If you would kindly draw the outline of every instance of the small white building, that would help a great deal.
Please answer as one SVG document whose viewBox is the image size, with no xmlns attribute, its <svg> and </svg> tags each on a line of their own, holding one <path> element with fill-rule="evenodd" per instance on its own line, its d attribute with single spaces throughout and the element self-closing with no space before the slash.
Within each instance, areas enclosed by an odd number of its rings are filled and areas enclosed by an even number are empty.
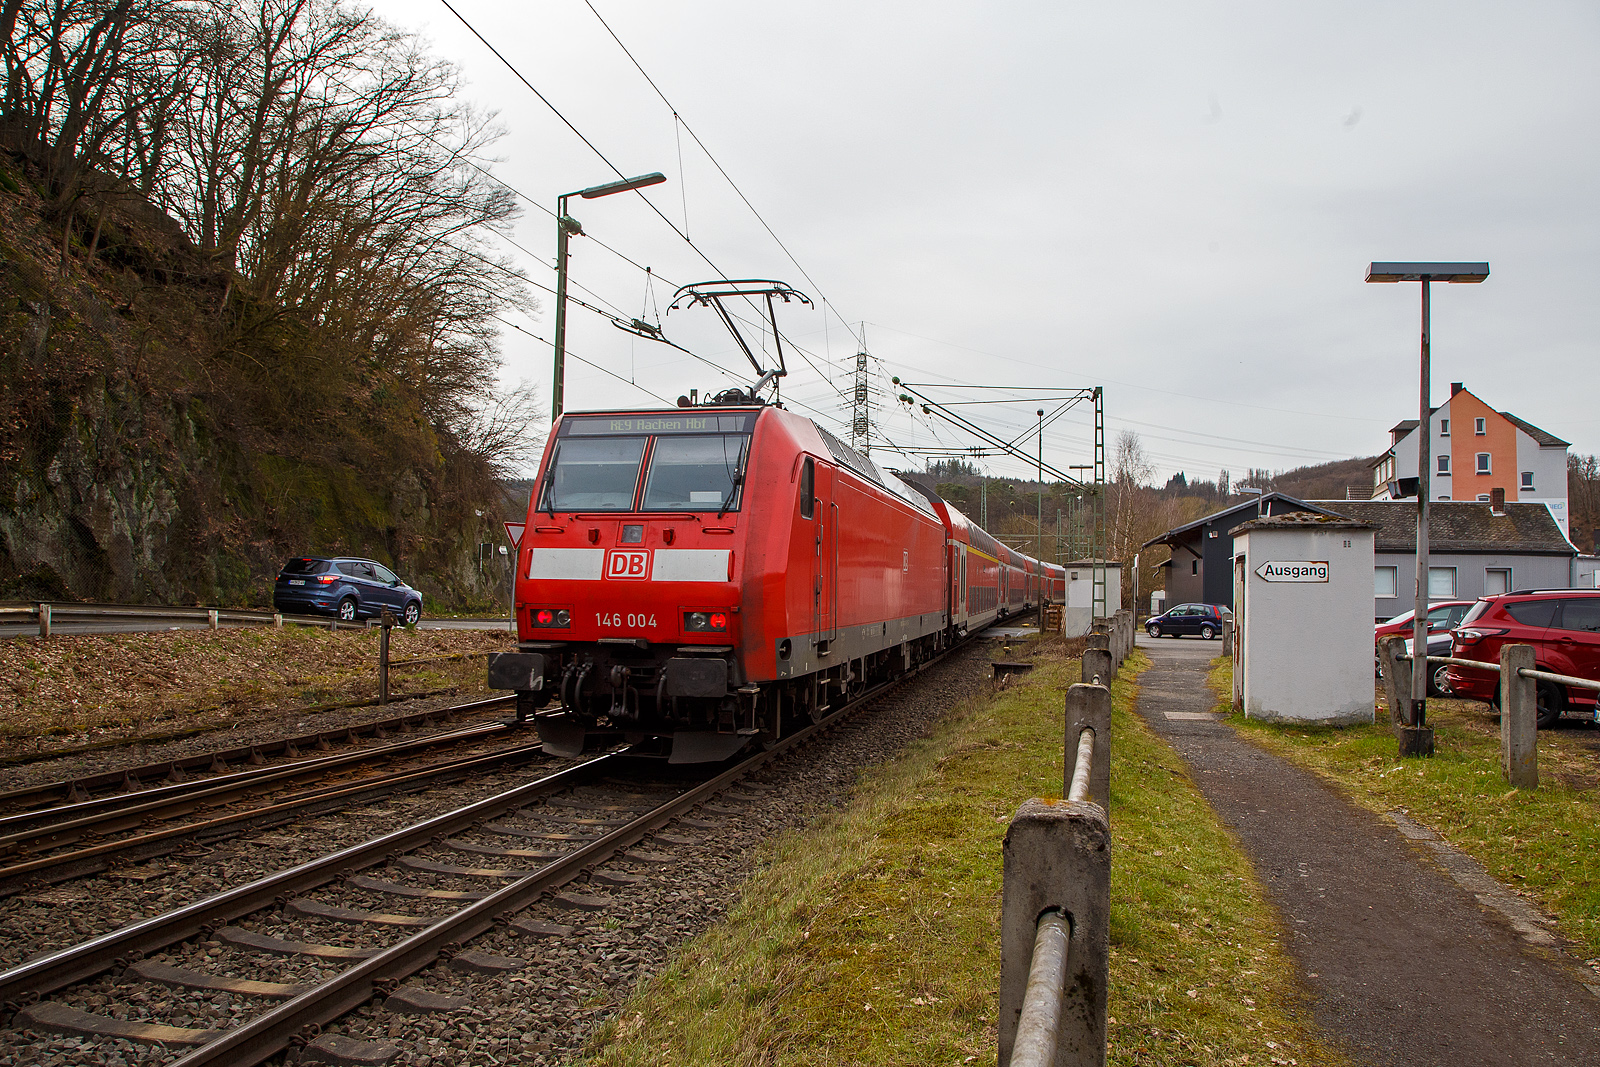
<svg viewBox="0 0 1600 1067">
<path fill-rule="evenodd" d="M 1094 593 L 1093 586 L 1096 561 L 1087 558 L 1062 564 L 1066 571 L 1066 595 L 1063 616 L 1063 634 L 1067 637 L 1081 636 L 1089 632 L 1094 618 Z M 1119 610 L 1122 584 L 1121 564 L 1116 561 L 1104 561 L 1105 577 L 1105 614 L 1107 618 Z"/>
<path fill-rule="evenodd" d="M 1343 725 L 1373 721 L 1375 711 L 1370 610 L 1375 528 L 1371 525 L 1328 515 L 1292 513 L 1250 521 L 1230 531 L 1234 544 L 1234 599 L 1237 636 L 1234 647 L 1234 700 L 1248 718 Z"/>
</svg>

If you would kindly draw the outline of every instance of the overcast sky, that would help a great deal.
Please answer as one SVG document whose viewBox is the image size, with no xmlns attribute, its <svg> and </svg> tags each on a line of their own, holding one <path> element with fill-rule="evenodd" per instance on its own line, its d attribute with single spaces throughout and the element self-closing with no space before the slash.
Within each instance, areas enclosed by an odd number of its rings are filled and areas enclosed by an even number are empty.
<svg viewBox="0 0 1600 1067">
<path fill-rule="evenodd" d="M 1589 453 L 1600 449 L 1600 406 L 1594 357 L 1600 319 L 1596 165 L 1600 150 L 1600 9 L 1585 3 L 948 3 L 592 3 L 737 185 L 724 179 L 582 0 L 450 0 L 624 174 L 662 170 L 670 180 L 645 194 L 700 250 L 689 247 L 634 193 L 571 205 L 589 235 L 656 273 L 652 303 L 645 273 L 587 239 L 573 243 L 574 295 L 653 322 L 677 285 L 720 276 L 781 278 L 819 303 L 780 310 L 779 327 L 810 356 L 789 353 L 784 402 L 842 429 L 859 333 L 873 359 L 884 466 L 913 465 L 889 448 L 976 443 L 955 429 L 897 411 L 889 381 L 1104 389 L 1109 442 L 1124 428 L 1139 432 L 1162 480 L 1178 469 L 1197 479 L 1380 453 L 1393 423 L 1418 415 L 1419 286 L 1363 284 L 1372 259 L 1489 260 L 1487 283 L 1433 287 L 1433 400 L 1443 401 L 1452 381 Z M 500 114 L 497 175 L 539 204 L 616 175 L 437 0 L 377 0 L 375 11 L 463 67 L 469 99 Z M 708 310 L 674 311 L 662 320 L 669 335 L 727 373 L 572 309 L 570 352 L 665 398 L 749 382 L 749 365 Z M 572 360 L 567 375 L 568 410 L 659 403 L 627 382 Z M 553 285 L 554 226 L 549 213 L 528 206 L 515 234 L 531 279 Z M 522 333 L 506 332 L 505 379 L 535 381 L 548 403 L 551 348 Z M 1087 410 L 1046 430 L 1045 459 L 1058 466 L 1092 462 Z M 1033 392 L 1007 405 L 963 410 L 1010 437 L 1035 420 Z M 551 338 L 553 301 L 534 318 L 510 316 L 530 333 Z M 995 473 L 1021 473 L 1015 461 L 987 460 Z"/>
</svg>

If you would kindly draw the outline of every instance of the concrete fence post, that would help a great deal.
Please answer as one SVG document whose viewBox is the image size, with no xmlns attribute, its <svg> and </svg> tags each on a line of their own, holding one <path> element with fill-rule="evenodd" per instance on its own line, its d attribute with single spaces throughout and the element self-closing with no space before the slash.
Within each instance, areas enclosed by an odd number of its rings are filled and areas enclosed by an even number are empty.
<svg viewBox="0 0 1600 1067">
<path fill-rule="evenodd" d="M 209 628 L 213 630 L 219 629 L 220 621 L 218 609 L 209 609 L 208 616 Z"/>
<path fill-rule="evenodd" d="M 283 624 L 283 615 L 280 613 L 274 613 L 272 617 L 272 625 L 276 628 L 282 628 Z"/>
<path fill-rule="evenodd" d="M 1041 915 L 1055 908 L 1068 919 L 1070 931 L 1053 1065 L 1057 1067 L 1103 1067 L 1106 1060 L 1106 1021 L 1108 974 L 1111 839 L 1104 809 L 1094 803 L 1032 799 L 1022 805 L 1009 826 L 1004 843 L 1001 966 L 998 1027 L 1000 1067 L 1010 1067 Z"/>
<path fill-rule="evenodd" d="M 1500 656 L 1500 685 L 1502 772 L 1507 782 L 1515 788 L 1536 788 L 1538 784 L 1537 755 L 1537 684 L 1534 679 L 1520 676 L 1519 669 L 1535 669 L 1535 651 L 1531 645 L 1502 645 Z"/>
<path fill-rule="evenodd" d="M 1231 656 L 1233 651 L 1233 627 L 1231 623 L 1224 623 L 1222 634 L 1222 656 Z"/>
<path fill-rule="evenodd" d="M 1397 726 L 1406 721 L 1406 713 L 1411 697 L 1412 675 L 1412 663 L 1399 658 L 1404 652 L 1405 639 L 1397 635 L 1388 635 L 1379 641 L 1379 659 L 1393 724 Z"/>
<path fill-rule="evenodd" d="M 1075 764 L 1081 730 L 1091 729 L 1095 736 L 1092 763 L 1089 776 L 1089 799 L 1109 812 L 1112 700 L 1108 682 L 1103 684 L 1078 684 L 1070 686 L 1065 698 L 1064 769 L 1062 796 L 1069 796 L 1076 769 Z"/>
<path fill-rule="evenodd" d="M 47 603 L 38 603 L 37 612 L 39 636 L 42 640 L 51 637 L 51 605 Z"/>
<path fill-rule="evenodd" d="M 1081 682 L 1085 684 L 1096 684 L 1109 687 L 1117 672 L 1117 667 L 1109 649 L 1091 647 L 1085 651 L 1081 659 Z"/>
</svg>

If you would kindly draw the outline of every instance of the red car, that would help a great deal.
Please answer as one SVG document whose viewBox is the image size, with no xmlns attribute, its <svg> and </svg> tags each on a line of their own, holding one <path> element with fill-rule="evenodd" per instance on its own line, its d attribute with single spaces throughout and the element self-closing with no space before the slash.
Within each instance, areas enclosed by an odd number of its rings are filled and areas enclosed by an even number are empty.
<svg viewBox="0 0 1600 1067">
<path fill-rule="evenodd" d="M 1535 668 L 1553 673 L 1600 681 L 1600 590 L 1563 589 L 1521 591 L 1480 599 L 1453 631 L 1452 656 L 1497 664 L 1503 644 L 1527 644 L 1535 649 Z M 1564 712 L 1577 712 L 1593 718 L 1596 712 L 1596 691 L 1540 679 L 1537 683 L 1538 726 L 1552 727 Z M 1499 674 L 1452 664 L 1445 673 L 1452 695 L 1498 704 Z"/>
<path fill-rule="evenodd" d="M 1454 629 L 1474 605 L 1474 601 L 1458 600 L 1432 602 L 1428 609 L 1427 626 L 1429 634 Z M 1413 609 L 1382 622 L 1375 624 L 1375 645 L 1382 637 L 1392 634 L 1408 637 L 1412 634 Z"/>
</svg>

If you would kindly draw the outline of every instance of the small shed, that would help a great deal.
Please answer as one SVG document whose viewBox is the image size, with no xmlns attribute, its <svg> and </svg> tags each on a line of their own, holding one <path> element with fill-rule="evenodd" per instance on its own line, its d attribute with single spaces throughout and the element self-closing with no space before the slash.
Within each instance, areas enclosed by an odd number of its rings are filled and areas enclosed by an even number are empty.
<svg viewBox="0 0 1600 1067">
<path fill-rule="evenodd" d="M 1375 527 L 1369 524 L 1324 514 L 1292 513 L 1250 521 L 1229 531 L 1234 543 L 1234 601 L 1235 607 L 1234 702 L 1250 718 L 1343 725 L 1373 721 L 1375 707 L 1370 609 Z"/>
<path fill-rule="evenodd" d="M 1066 595 L 1063 616 L 1063 634 L 1067 637 L 1081 636 L 1089 632 L 1093 621 L 1093 584 L 1096 561 L 1091 559 L 1082 559 L 1061 564 L 1066 572 Z M 1122 567 L 1120 562 L 1108 560 L 1101 562 L 1105 569 L 1105 613 L 1108 617 L 1121 609 Z"/>
</svg>

